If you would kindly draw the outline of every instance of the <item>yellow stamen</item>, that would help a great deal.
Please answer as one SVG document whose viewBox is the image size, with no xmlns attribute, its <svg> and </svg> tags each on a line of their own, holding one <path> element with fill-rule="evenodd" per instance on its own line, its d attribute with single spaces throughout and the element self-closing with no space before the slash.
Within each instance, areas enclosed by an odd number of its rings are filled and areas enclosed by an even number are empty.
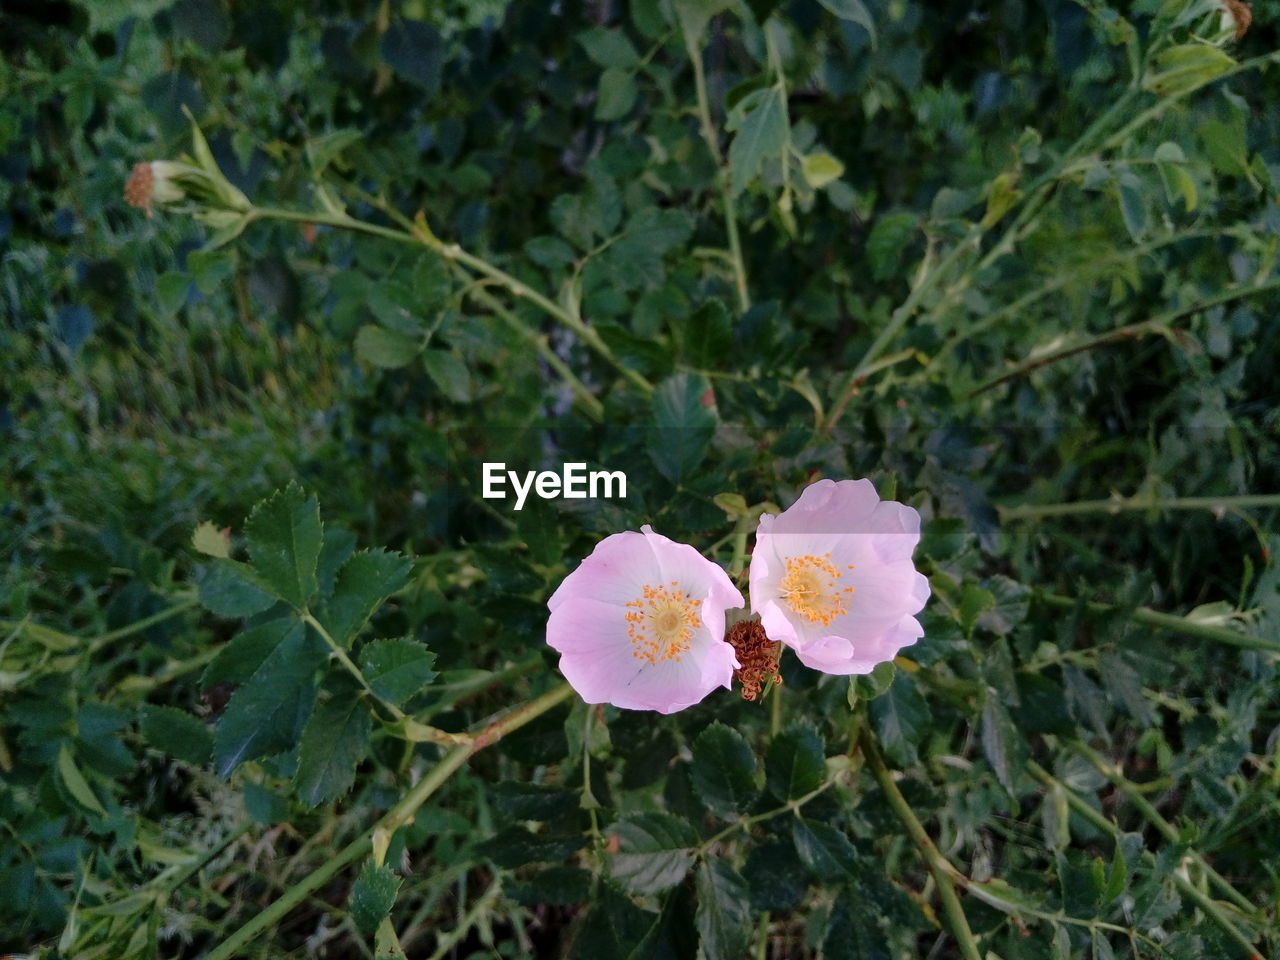
<svg viewBox="0 0 1280 960">
<path fill-rule="evenodd" d="M 837 583 L 845 573 L 830 562 L 830 552 L 822 556 L 806 555 L 785 559 L 786 571 L 780 585 L 781 593 L 793 610 L 810 621 L 827 626 L 838 616 L 848 612 L 847 597 L 856 591 L 853 586 L 842 587 Z M 855 565 L 847 565 L 845 570 L 853 570 Z"/>
<path fill-rule="evenodd" d="M 702 601 L 688 597 L 673 579 L 668 585 L 651 586 L 644 584 L 641 596 L 627 603 L 628 636 L 633 646 L 633 656 L 651 665 L 667 661 L 679 662 L 682 655 L 690 650 L 694 631 L 703 627 L 699 612 Z"/>
</svg>

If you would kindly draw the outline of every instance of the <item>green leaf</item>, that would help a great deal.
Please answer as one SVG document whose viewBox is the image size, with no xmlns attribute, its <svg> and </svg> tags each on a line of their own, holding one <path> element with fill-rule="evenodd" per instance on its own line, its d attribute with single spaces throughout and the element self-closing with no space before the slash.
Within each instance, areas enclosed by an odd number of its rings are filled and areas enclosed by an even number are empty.
<svg viewBox="0 0 1280 960">
<path fill-rule="evenodd" d="M 1144 88 L 1158 95 L 1165 96 L 1184 94 L 1200 87 L 1226 72 L 1236 65 L 1236 61 L 1221 48 L 1201 43 L 1189 43 L 1168 48 L 1157 55 L 1152 64 L 1153 70 L 1142 78 Z"/>
<path fill-rule="evenodd" d="M 815 190 L 823 188 L 839 178 L 844 173 L 844 165 L 833 156 L 825 152 L 815 152 L 804 156 L 801 162 L 802 171 L 806 181 Z"/>
<path fill-rule="evenodd" d="M 585 902 L 590 894 L 592 876 L 589 871 L 577 867 L 553 866 L 534 873 L 527 882 L 514 884 L 504 890 L 517 902 L 526 906 L 545 904 L 555 906 L 566 906 Z"/>
<path fill-rule="evenodd" d="M 589 58 L 599 66 L 607 68 L 614 67 L 630 69 L 639 65 L 640 57 L 630 39 L 620 29 L 609 29 L 602 27 L 592 27 L 577 34 L 576 39 L 586 52 Z"/>
<path fill-rule="evenodd" d="M 391 920 L 388 916 L 382 920 L 378 927 L 375 935 L 374 954 L 374 960 L 409 960 L 400 943 Z"/>
<path fill-rule="evenodd" d="M 1015 796 L 1016 780 L 1027 758 L 1027 749 L 1025 741 L 1015 726 L 1007 709 L 994 694 L 990 694 L 982 711 L 980 729 L 983 752 L 994 771 L 998 780 L 1011 797 Z"/>
<path fill-rule="evenodd" d="M 869 35 L 872 48 L 877 47 L 877 35 L 874 20 L 866 5 L 860 0 L 820 0 L 821 4 L 838 17 L 863 27 Z"/>
<path fill-rule="evenodd" d="M 399 705 L 403 703 L 432 681 L 437 675 L 433 668 L 436 656 L 422 644 L 408 638 L 375 640 L 364 646 L 360 656 L 360 667 L 373 692 L 386 701 Z"/>
<path fill-rule="evenodd" d="M 892 661 L 886 661 L 876 665 L 870 674 L 860 675 L 851 675 L 848 682 L 847 701 L 852 710 L 859 700 L 873 701 L 889 690 L 896 676 L 896 664 Z"/>
<path fill-rule="evenodd" d="M 411 560 L 401 554 L 380 549 L 357 552 L 338 570 L 332 594 L 316 616 L 338 644 L 347 647 L 387 598 L 405 585 L 412 566 Z"/>
<path fill-rule="evenodd" d="M 296 618 L 289 616 L 274 619 L 248 627 L 221 648 L 206 668 L 201 678 L 200 688 L 206 690 L 222 683 L 241 684 L 248 680 L 270 654 L 277 647 L 292 633 L 301 632 L 303 626 Z"/>
<path fill-rule="evenodd" d="M 144 704 L 140 713 L 140 731 L 143 737 L 152 747 L 189 764 L 200 766 L 208 763 L 212 752 L 213 734 L 200 719 L 183 710 L 167 706 Z"/>
<path fill-rule="evenodd" d="M 901 671 L 887 692 L 870 703 L 870 715 L 880 742 L 888 756 L 900 767 L 910 766 L 918 761 L 918 747 L 930 724 L 931 713 L 927 703 L 919 693 L 911 676 Z"/>
<path fill-rule="evenodd" d="M 294 781 L 299 796 L 310 808 L 329 802 L 346 793 L 354 782 L 357 767 L 368 752 L 371 721 L 370 712 L 354 682 L 344 676 L 331 686 L 328 697 L 317 702 L 304 730 L 299 748 L 298 765 Z"/>
<path fill-rule="evenodd" d="M 57 761 L 57 771 L 65 787 L 75 801 L 83 808 L 101 817 L 107 817 L 107 812 L 91 788 L 76 763 L 71 749 L 64 743 L 59 750 Z"/>
<path fill-rule="evenodd" d="M 893 956 L 884 932 L 879 923 L 879 912 L 874 903 L 850 890 L 843 890 L 832 907 L 823 941 L 823 960 L 892 960 Z"/>
<path fill-rule="evenodd" d="M 388 867 L 375 865 L 372 861 L 366 861 L 352 888 L 350 903 L 351 916 L 358 929 L 366 936 L 372 936 L 384 919 L 388 917 L 393 906 L 403 879 Z"/>
<path fill-rule="evenodd" d="M 981 582 L 981 587 L 989 592 L 994 599 L 994 605 L 982 613 L 977 620 L 978 625 L 1000 636 L 1005 636 L 1026 619 L 1030 598 L 1030 590 L 1025 586 L 1004 575 L 996 575 Z"/>
<path fill-rule="evenodd" d="M 696 925 L 699 936 L 699 960 L 739 960 L 746 955 L 754 926 L 750 902 L 750 892 L 745 881 L 728 862 L 719 858 L 703 862 L 698 871 L 696 881 L 697 900 Z"/>
<path fill-rule="evenodd" d="M 253 566 L 261 585 L 269 589 L 278 597 L 298 608 L 306 606 L 317 587 L 316 572 L 322 541 L 322 531 L 318 503 L 314 497 L 307 498 L 297 484 L 291 484 L 256 506 L 246 523 L 245 534 Z"/>
<path fill-rule="evenodd" d="M 376 367 L 387 369 L 394 369 L 406 366 L 422 351 L 422 345 L 420 341 L 377 325 L 367 324 L 360 328 L 355 339 L 355 348 L 357 356 L 362 360 Z"/>
<path fill-rule="evenodd" d="M 431 349 L 423 352 L 423 363 L 428 375 L 440 391 L 451 400 L 461 403 L 469 402 L 472 395 L 472 383 L 469 371 L 461 357 L 449 350 Z"/>
<path fill-rule="evenodd" d="M 766 160 L 781 157 L 788 143 L 790 134 L 786 100 L 781 89 L 775 86 L 753 95 L 750 112 L 737 124 L 737 133 L 729 149 L 731 191 L 735 196 L 741 193 L 748 183 L 757 176 Z"/>
<path fill-rule="evenodd" d="M 873 278 L 878 281 L 887 280 L 897 272 L 903 252 L 918 232 L 918 217 L 915 213 L 903 212 L 878 217 L 866 241 L 866 254 Z"/>
<path fill-rule="evenodd" d="M 833 825 L 820 821 L 796 818 L 792 822 L 792 840 L 801 863 L 818 879 L 824 882 L 838 882 L 850 878 L 857 854 L 847 836 Z"/>
<path fill-rule="evenodd" d="M 306 140 L 305 151 L 309 165 L 313 173 L 320 173 L 336 159 L 346 149 L 364 139 L 365 135 L 362 131 L 352 128 L 343 128 Z"/>
<path fill-rule="evenodd" d="M 740 734 L 716 720 L 703 731 L 694 742 L 692 752 L 691 780 L 698 797 L 710 811 L 725 819 L 732 819 L 747 809 L 758 793 L 756 780 L 757 762 L 751 747 Z"/>
<path fill-rule="evenodd" d="M 266 658 L 258 669 L 233 696 L 218 723 L 214 743 L 214 767 L 220 776 L 227 777 L 243 762 L 284 752 L 296 746 L 313 703 L 315 691 L 315 671 L 326 659 L 327 648 L 313 633 L 298 624 Z"/>
<path fill-rule="evenodd" d="M 766 784 L 770 792 L 781 801 L 797 799 L 818 789 L 824 781 L 826 773 L 825 748 L 821 737 L 815 727 L 806 723 L 791 727 L 774 738 L 766 753 Z"/>
<path fill-rule="evenodd" d="M 1181 147 L 1172 141 L 1166 141 L 1158 146 L 1154 153 L 1154 158 L 1164 186 L 1167 200 L 1171 207 L 1181 198 L 1186 212 L 1194 212 L 1198 203 L 1198 190 L 1195 182 L 1186 169 L 1187 159 Z"/>
<path fill-rule="evenodd" d="M 246 578 L 253 574 L 246 566 L 233 561 L 216 559 L 203 572 L 198 584 L 199 600 L 204 608 L 219 616 L 230 618 L 248 617 L 266 610 L 276 602 L 273 596 Z"/>
<path fill-rule="evenodd" d="M 688 871 L 698 838 L 689 824 L 667 813 L 644 812 L 624 815 L 608 828 L 608 832 L 618 840 L 618 851 L 608 856 L 610 876 L 628 889 L 641 894 L 653 894 L 669 888 L 680 882 Z"/>
<path fill-rule="evenodd" d="M 719 370 L 729 357 L 732 346 L 732 322 L 728 309 L 722 301 L 712 300 L 702 305 L 675 329 L 680 341 L 682 357 L 689 366 L 705 370 Z"/>
<path fill-rule="evenodd" d="M 229 535 L 208 520 L 198 525 L 194 530 L 191 541 L 192 545 L 198 552 L 210 556 L 225 559 L 230 558 Z"/>
<path fill-rule="evenodd" d="M 700 374 L 678 373 L 663 380 L 655 390 L 652 401 L 653 418 L 657 428 L 650 454 L 659 471 L 673 483 L 678 484 L 687 477 L 701 464 L 718 422 L 713 392 L 707 379 Z"/>
<path fill-rule="evenodd" d="M 674 0 L 675 11 L 683 29 L 695 44 L 700 40 L 711 18 L 732 6 L 731 0 Z"/>
<path fill-rule="evenodd" d="M 476 846 L 476 853 L 493 861 L 498 866 L 513 869 L 535 862 L 561 862 L 583 847 L 584 839 L 580 834 L 567 836 L 542 833 L 533 833 L 520 826 L 509 826 L 494 836 Z"/>
<path fill-rule="evenodd" d="M 577 792 L 554 786 L 516 781 L 501 781 L 490 786 L 488 793 L 497 809 L 505 816 L 515 820 L 545 821 L 556 818 L 566 810 L 575 807 L 578 801 Z"/>
<path fill-rule="evenodd" d="M 1016 188 L 1016 176 L 1009 173 L 1001 173 L 992 182 L 987 195 L 987 205 L 981 225 L 985 229 L 992 227 L 1022 198 L 1022 192 Z"/>
<path fill-rule="evenodd" d="M 638 93 L 637 87 L 633 74 L 628 70 L 616 67 L 610 67 L 602 72 L 598 83 L 595 118 L 605 122 L 618 120 L 627 115 L 635 104 Z"/>
</svg>

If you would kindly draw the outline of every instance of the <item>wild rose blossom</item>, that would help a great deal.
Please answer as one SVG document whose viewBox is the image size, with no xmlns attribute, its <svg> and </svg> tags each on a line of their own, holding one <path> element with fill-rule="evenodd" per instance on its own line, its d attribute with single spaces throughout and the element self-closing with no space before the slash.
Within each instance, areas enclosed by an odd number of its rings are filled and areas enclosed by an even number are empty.
<svg viewBox="0 0 1280 960">
<path fill-rule="evenodd" d="M 915 570 L 911 557 L 919 539 L 920 519 L 916 510 L 894 501 L 881 501 L 872 483 L 867 479 L 835 481 L 827 479 L 807 486 L 796 503 L 776 517 L 767 513 L 761 517 L 749 573 L 751 603 L 769 637 L 792 648 L 806 666 L 831 674 L 866 674 L 923 635 L 923 629 L 915 617 L 931 594 L 927 579 Z"/>
<path fill-rule="evenodd" d="M 587 703 L 609 703 L 622 708 L 672 713 L 697 703 L 718 686 L 728 688 L 739 664 L 733 648 L 725 640 L 725 610 L 744 606 L 745 600 L 719 566 L 701 556 L 693 547 L 675 542 L 644 525 L 640 532 L 616 533 L 602 540 L 580 566 L 565 578 L 548 602 L 547 643 L 561 653 L 560 670 Z"/>
</svg>

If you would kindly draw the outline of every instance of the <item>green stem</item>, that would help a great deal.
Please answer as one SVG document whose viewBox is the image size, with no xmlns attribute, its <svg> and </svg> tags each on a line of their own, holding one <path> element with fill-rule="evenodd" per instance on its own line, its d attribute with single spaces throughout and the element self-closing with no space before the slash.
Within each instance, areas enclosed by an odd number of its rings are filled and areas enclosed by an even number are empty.
<svg viewBox="0 0 1280 960">
<path fill-rule="evenodd" d="M 198 606 L 198 600 L 192 599 L 180 603 L 128 625 L 100 635 L 88 641 L 88 652 L 94 654 L 112 642 L 143 631 L 157 624 L 177 616 Z"/>
<path fill-rule="evenodd" d="M 1151 496 L 1120 497 L 1049 504 L 1026 504 L 997 507 L 1001 521 L 1016 521 L 1061 516 L 1101 513 L 1115 514 L 1124 511 L 1167 510 L 1207 510 L 1217 513 L 1249 507 L 1280 507 L 1280 494 L 1249 494 L 1217 497 L 1180 497 L 1161 499 Z"/>
<path fill-rule="evenodd" d="M 1142 606 L 1125 612 L 1135 621 L 1164 630 L 1236 647 L 1273 653 L 1280 653 L 1280 642 L 1255 637 L 1223 627 L 1197 622 L 1181 616 L 1159 612 Z M 1069 597 L 1041 592 L 1038 597 L 1043 603 L 1062 609 L 1072 609 L 1080 606 L 1092 613 L 1105 614 L 1121 609 L 1115 605 L 1093 601 L 1082 601 Z"/>
<path fill-rule="evenodd" d="M 1247 960 L 1262 960 L 1254 944 L 1243 935 L 1235 924 L 1218 905 L 1175 869 L 1171 877 L 1181 893 L 1196 904 L 1202 910 L 1233 940 L 1246 951 Z M 1121 833 L 1120 828 L 1091 806 L 1072 790 L 1033 761 L 1028 761 L 1028 770 L 1032 776 L 1047 786 L 1057 786 L 1062 790 L 1072 810 L 1099 829 L 1118 839 Z M 1155 865 L 1155 856 L 1149 850 L 1143 850 L 1142 858 L 1150 867 Z M 1251 913 L 1254 908 L 1250 905 Z"/>
<path fill-rule="evenodd" d="M 730 173 L 719 145 L 718 137 L 711 116 L 708 92 L 702 58 L 695 39 L 682 20 L 681 27 L 687 52 L 693 68 L 701 131 L 716 165 L 724 212 L 730 259 L 732 264 L 740 309 L 743 313 L 750 308 L 751 304 L 732 191 Z"/>
<path fill-rule="evenodd" d="M 881 756 L 869 728 L 863 727 L 859 735 L 859 743 L 863 754 L 889 805 L 916 845 L 935 880 L 951 934 L 955 939 L 964 960 L 982 960 L 982 956 L 955 891 L 953 876 L 957 871 L 937 848 L 899 790 Z"/>
<path fill-rule="evenodd" d="M 275 926 L 293 909 L 345 868 L 368 853 L 375 830 L 393 831 L 412 822 L 417 810 L 474 754 L 557 706 L 572 694 L 572 687 L 562 684 L 480 730 L 471 743 L 452 750 L 392 808 L 378 821 L 309 875 L 293 885 L 279 898 L 252 918 L 205 956 L 204 960 L 229 960 L 262 933 Z"/>
<path fill-rule="evenodd" d="M 1073 750 L 1090 761 L 1129 801 L 1168 843 L 1178 844 L 1180 839 L 1178 831 L 1146 798 L 1136 784 L 1129 781 L 1118 767 L 1083 742 L 1071 741 L 1068 745 Z M 1221 893 L 1246 912 L 1253 913 L 1257 908 L 1196 851 L 1188 850 L 1187 854 L 1204 872 Z"/>
<path fill-rule="evenodd" d="M 1166 332 L 1170 323 L 1212 307 L 1244 298 L 1259 293 L 1280 289 L 1280 278 L 1248 287 L 1228 289 L 1137 323 L 1126 325 L 1095 336 L 1067 348 L 1026 361 L 1007 373 L 986 382 L 972 391 L 969 397 L 974 397 L 1062 359 L 1111 343 L 1127 339 L 1133 339 L 1155 332 Z"/>
<path fill-rule="evenodd" d="M 250 214 L 250 220 L 271 219 L 315 224 L 350 230 L 413 245 L 425 246 L 447 260 L 460 264 L 499 283 L 517 297 L 526 299 L 571 330 L 591 349 L 618 370 L 621 375 L 646 394 L 653 392 L 653 385 L 640 374 L 619 361 L 595 330 L 577 316 L 489 262 L 464 250 L 457 244 L 446 244 L 427 231 L 416 227 L 412 231 L 385 227 L 342 214 L 325 211 L 302 211 L 271 207 L 255 207 Z"/>
<path fill-rule="evenodd" d="M 341 645 L 337 643 L 324 626 L 308 611 L 302 611 L 301 619 L 318 633 L 330 649 L 333 655 L 357 682 L 369 697 L 383 707 L 398 721 L 406 720 L 406 714 L 395 705 L 379 696 L 372 688 L 357 665 L 352 661 Z"/>
</svg>

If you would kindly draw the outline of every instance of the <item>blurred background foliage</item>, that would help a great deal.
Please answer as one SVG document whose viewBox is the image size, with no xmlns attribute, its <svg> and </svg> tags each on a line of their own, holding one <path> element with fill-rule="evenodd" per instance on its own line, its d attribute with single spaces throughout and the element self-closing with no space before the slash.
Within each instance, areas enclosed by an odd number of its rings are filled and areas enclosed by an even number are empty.
<svg viewBox="0 0 1280 960">
<path fill-rule="evenodd" d="M 1279 881 L 1276 500 L 1280 479 L 1275 260 L 1280 233 L 1276 31 L 1265 3 L 1241 37 L 1216 2 L 639 1 L 585 3 L 14 0 L 0 14 L 0 890 L 0 950 L 68 957 L 203 956 L 367 829 L 442 753 L 376 719 L 350 792 L 308 804 L 292 749 L 216 776 L 208 742 L 235 684 L 200 682 L 242 616 L 197 611 L 217 566 L 190 545 L 199 521 L 230 529 L 237 550 L 251 506 L 294 479 L 320 498 L 328 543 L 391 548 L 416 558 L 404 585 L 372 619 L 376 634 L 428 644 L 440 675 L 405 710 L 458 732 L 550 686 L 555 662 L 542 651 L 546 595 L 602 535 L 647 523 L 724 561 L 754 505 L 790 502 L 813 477 L 867 477 L 926 516 L 920 563 L 934 582 L 924 638 L 888 680 L 854 686 L 783 663 L 784 685 L 762 707 L 724 691 L 674 718 L 559 706 L 474 759 L 362 873 L 337 871 L 239 956 L 328 956 L 495 957 L 966 957 L 940 888 L 953 884 L 985 958 L 1273 956 Z M 185 215 L 126 207 L 121 190 L 133 164 L 192 152 L 190 112 L 224 175 L 255 204 L 253 221 L 220 237 Z M 532 503 L 520 512 L 479 497 L 479 462 L 500 459 L 523 471 L 574 458 L 628 472 L 626 501 Z M 955 877 L 919 849 L 894 791 L 934 837 Z M 389 910 L 394 935 L 372 937 Z"/>
</svg>

